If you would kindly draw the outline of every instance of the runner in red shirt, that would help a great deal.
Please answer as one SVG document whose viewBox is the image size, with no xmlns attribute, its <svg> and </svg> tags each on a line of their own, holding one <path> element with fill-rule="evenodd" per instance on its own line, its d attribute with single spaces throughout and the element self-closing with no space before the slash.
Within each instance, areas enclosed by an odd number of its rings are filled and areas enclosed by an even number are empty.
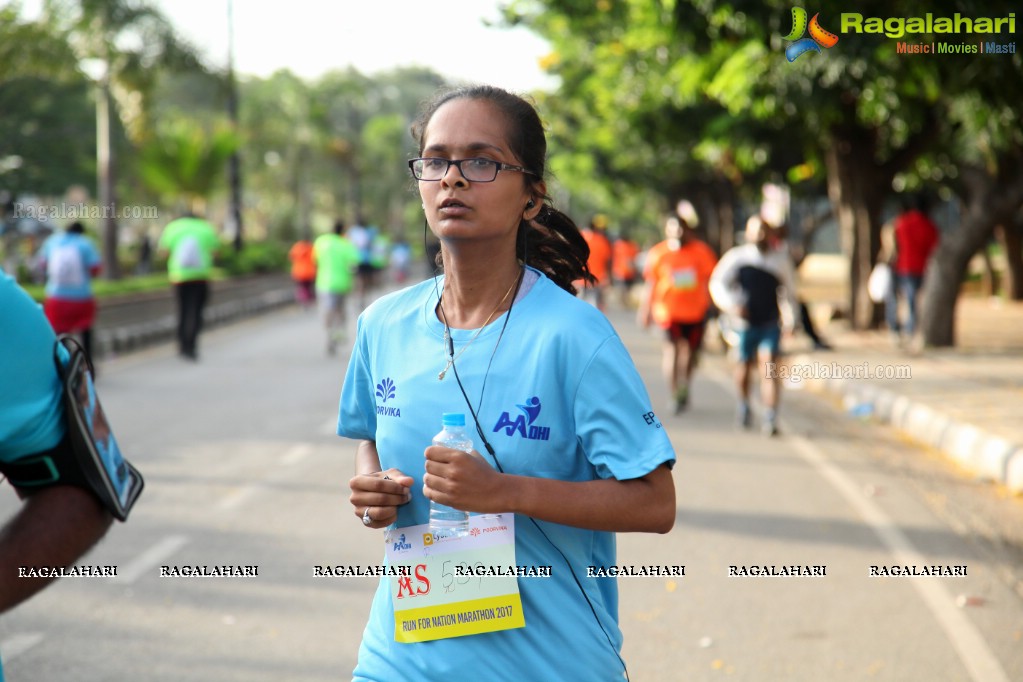
<svg viewBox="0 0 1023 682">
<path fill-rule="evenodd" d="M 927 201 L 921 196 L 906 203 L 904 212 L 896 218 L 894 226 L 894 238 L 896 251 L 894 264 L 895 286 L 891 288 L 886 305 L 886 315 L 889 328 L 897 342 L 912 343 L 917 325 L 917 301 L 929 260 L 939 241 L 939 231 L 928 215 Z M 907 318 L 904 323 L 899 320 L 898 296 L 905 298 L 907 305 Z"/>
</svg>

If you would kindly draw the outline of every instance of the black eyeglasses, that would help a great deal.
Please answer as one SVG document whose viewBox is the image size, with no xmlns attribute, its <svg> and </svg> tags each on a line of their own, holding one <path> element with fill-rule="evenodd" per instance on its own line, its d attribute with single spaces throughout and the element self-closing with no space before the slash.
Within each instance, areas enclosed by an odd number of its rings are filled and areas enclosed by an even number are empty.
<svg viewBox="0 0 1023 682">
<path fill-rule="evenodd" d="M 456 166 L 464 179 L 473 182 L 493 182 L 496 178 L 499 171 L 514 171 L 526 173 L 535 176 L 535 174 L 523 167 L 511 165 L 485 158 L 453 159 L 426 157 L 409 160 L 409 168 L 416 179 L 422 181 L 439 181 L 445 176 L 452 165 Z"/>
</svg>

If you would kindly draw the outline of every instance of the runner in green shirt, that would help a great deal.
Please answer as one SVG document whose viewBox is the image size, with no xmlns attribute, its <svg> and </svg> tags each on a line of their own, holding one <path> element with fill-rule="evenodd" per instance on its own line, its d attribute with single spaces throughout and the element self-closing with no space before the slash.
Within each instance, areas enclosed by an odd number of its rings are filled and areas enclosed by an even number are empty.
<svg viewBox="0 0 1023 682">
<path fill-rule="evenodd" d="M 346 225 L 339 219 L 335 224 L 332 233 L 319 236 L 314 243 L 313 252 L 317 267 L 316 284 L 317 299 L 323 314 L 327 335 L 327 353 L 334 356 L 338 343 L 344 340 L 344 328 L 346 323 L 345 296 L 353 289 L 354 275 L 359 263 L 359 254 L 357 248 L 344 235 Z"/>
<path fill-rule="evenodd" d="M 174 287 L 177 303 L 178 320 L 177 333 L 180 356 L 190 360 L 197 360 L 197 341 L 202 325 L 204 309 L 209 297 L 209 280 L 212 270 L 214 256 L 221 244 L 211 223 L 192 215 L 187 215 L 170 222 L 163 231 L 158 244 L 160 250 L 169 254 L 168 261 L 169 278 Z"/>
</svg>

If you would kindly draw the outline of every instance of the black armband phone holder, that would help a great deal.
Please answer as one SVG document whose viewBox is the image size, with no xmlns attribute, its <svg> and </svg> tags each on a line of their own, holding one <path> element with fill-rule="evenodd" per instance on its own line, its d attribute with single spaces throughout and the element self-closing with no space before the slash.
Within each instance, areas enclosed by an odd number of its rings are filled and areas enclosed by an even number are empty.
<svg viewBox="0 0 1023 682">
<path fill-rule="evenodd" d="M 55 448 L 10 462 L 0 463 L 0 470 L 15 487 L 27 490 L 58 484 L 75 485 L 92 491 L 106 508 L 120 521 L 126 520 L 144 485 L 142 475 L 123 457 L 95 390 L 91 365 L 81 346 L 71 336 L 61 335 L 54 350 L 54 359 L 61 381 L 67 434 Z M 62 346 L 70 356 L 66 364 L 59 353 Z"/>
</svg>

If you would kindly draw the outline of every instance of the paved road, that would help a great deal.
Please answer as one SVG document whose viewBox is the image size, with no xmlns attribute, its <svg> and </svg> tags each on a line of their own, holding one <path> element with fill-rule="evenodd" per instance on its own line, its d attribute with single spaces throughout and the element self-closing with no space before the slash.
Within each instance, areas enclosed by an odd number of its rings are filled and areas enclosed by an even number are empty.
<svg viewBox="0 0 1023 682">
<path fill-rule="evenodd" d="M 1023 596 L 1013 590 L 1021 564 L 1018 545 L 997 532 L 995 522 L 1023 527 L 1021 506 L 965 479 L 934 456 L 911 447 L 883 427 L 849 419 L 822 398 L 797 392 L 786 395 L 784 436 L 775 440 L 734 430 L 728 376 L 721 357 L 707 354 L 689 414 L 663 419 L 677 450 L 678 522 L 670 535 L 620 535 L 621 564 L 685 564 L 684 578 L 620 578 L 625 654 L 632 680 L 920 680 L 994 682 L 1023 678 Z M 147 477 L 147 488 L 129 523 L 117 526 L 84 563 L 117 566 L 117 578 L 68 578 L 0 619 L 0 648 L 9 682 L 60 681 L 246 682 L 339 680 L 350 675 L 374 585 L 370 579 L 312 577 L 314 565 L 375 564 L 380 560 L 380 534 L 363 529 L 346 505 L 353 446 L 331 435 L 346 353 L 328 359 L 315 316 L 292 308 L 208 332 L 203 338 L 203 362 L 182 363 L 167 344 L 104 362 L 99 388 L 122 445 Z M 628 314 L 612 313 L 659 407 L 668 401 L 658 377 L 659 341 L 634 327 Z M 161 565 L 258 565 L 257 578 L 160 577 Z M 870 566 L 966 566 L 966 577 L 869 577 Z M 824 566 L 824 577 L 728 576 L 763 566 Z M 9 490 L 0 494 L 0 519 L 18 505 Z"/>
</svg>

